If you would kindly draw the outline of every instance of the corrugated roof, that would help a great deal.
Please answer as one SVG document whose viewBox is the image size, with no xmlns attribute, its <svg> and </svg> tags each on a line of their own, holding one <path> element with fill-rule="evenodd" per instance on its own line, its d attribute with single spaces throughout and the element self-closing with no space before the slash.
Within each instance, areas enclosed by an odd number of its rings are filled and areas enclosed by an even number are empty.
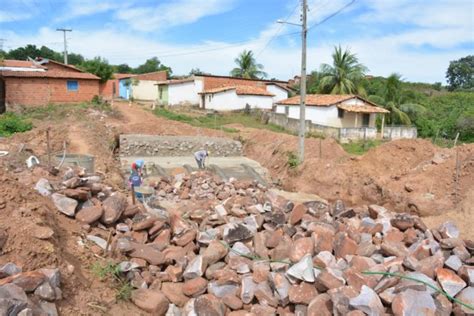
<svg viewBox="0 0 474 316">
<path fill-rule="evenodd" d="M 222 92 L 230 90 L 236 90 L 236 94 L 239 95 L 254 95 L 269 96 L 273 96 L 275 95 L 263 88 L 252 86 L 245 86 L 242 85 L 238 86 L 224 86 L 216 88 L 206 90 L 202 92 L 199 93 L 202 94 L 210 94 Z"/>
<path fill-rule="evenodd" d="M 99 80 L 100 78 L 94 75 L 89 73 L 77 72 L 71 72 L 49 71 L 1 71 L 0 76 L 7 77 L 24 77 L 29 78 L 27 77 L 42 78 L 51 78 L 72 79 L 84 79 Z"/>
</svg>

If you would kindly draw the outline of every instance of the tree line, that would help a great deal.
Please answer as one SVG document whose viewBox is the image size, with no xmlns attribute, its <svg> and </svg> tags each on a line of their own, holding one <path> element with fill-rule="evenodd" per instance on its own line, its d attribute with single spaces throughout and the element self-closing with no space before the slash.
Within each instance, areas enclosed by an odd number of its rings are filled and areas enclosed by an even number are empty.
<svg viewBox="0 0 474 316">
<path fill-rule="evenodd" d="M 109 64 L 109 63 L 105 58 L 99 57 L 88 59 L 80 54 L 72 53 L 68 53 L 68 64 L 75 66 L 83 70 L 94 74 L 100 77 L 103 82 L 111 79 L 114 73 L 121 73 L 140 74 L 158 71 L 167 71 L 170 76 L 173 70 L 169 67 L 161 63 L 157 57 L 153 57 L 148 59 L 142 64 L 136 67 L 132 67 L 125 63 L 116 65 Z M 7 59 L 26 60 L 29 58 L 35 58 L 40 57 L 60 62 L 63 62 L 64 58 L 64 54 L 60 52 L 57 52 L 45 46 L 38 47 L 34 45 L 29 44 L 25 46 L 10 50 L 8 52 L 0 50 L 0 59 Z"/>
</svg>

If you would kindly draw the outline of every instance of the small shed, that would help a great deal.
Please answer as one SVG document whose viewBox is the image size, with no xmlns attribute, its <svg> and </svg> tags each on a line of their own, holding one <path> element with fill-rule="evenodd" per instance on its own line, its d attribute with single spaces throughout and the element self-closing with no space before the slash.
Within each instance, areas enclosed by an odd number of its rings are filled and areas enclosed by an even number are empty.
<svg viewBox="0 0 474 316">
<path fill-rule="evenodd" d="M 248 86 L 226 86 L 217 88 L 205 90 L 199 93 L 201 97 L 200 103 L 200 107 L 206 109 L 211 109 L 219 111 L 225 111 L 242 110 L 247 107 L 259 109 L 271 110 L 273 105 L 273 100 L 274 94 L 268 91 L 264 87 Z"/>
</svg>

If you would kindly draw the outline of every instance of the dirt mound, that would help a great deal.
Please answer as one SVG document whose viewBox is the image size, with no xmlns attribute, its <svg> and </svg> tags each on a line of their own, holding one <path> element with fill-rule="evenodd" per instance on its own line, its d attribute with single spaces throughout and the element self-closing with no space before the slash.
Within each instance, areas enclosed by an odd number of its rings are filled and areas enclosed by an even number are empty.
<svg viewBox="0 0 474 316">
<path fill-rule="evenodd" d="M 268 169 L 275 182 L 287 190 L 317 194 L 330 201 L 341 199 L 352 205 L 376 203 L 399 212 L 409 212 L 425 216 L 434 216 L 448 212 L 466 211 L 467 216 L 472 219 L 471 204 L 466 202 L 474 185 L 474 144 L 461 145 L 454 149 L 447 149 L 436 147 L 426 140 L 401 140 L 389 142 L 371 150 L 361 157 L 348 155 L 338 143 L 331 139 L 306 139 L 305 162 L 296 168 L 289 168 L 288 152 L 297 152 L 297 137 L 268 131 L 248 129 L 242 133 L 245 145 L 244 150 L 247 156 L 258 161 Z M 471 230 L 463 228 L 463 215 L 454 218 L 465 234 Z"/>
</svg>

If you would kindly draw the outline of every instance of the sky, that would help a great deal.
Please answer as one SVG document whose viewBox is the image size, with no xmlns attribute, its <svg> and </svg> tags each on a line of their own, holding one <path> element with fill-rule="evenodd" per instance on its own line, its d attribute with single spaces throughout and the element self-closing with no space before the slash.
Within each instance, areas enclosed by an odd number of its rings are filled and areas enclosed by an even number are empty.
<svg viewBox="0 0 474 316">
<path fill-rule="evenodd" d="M 301 58 L 301 27 L 294 25 L 276 23 L 277 19 L 300 24 L 300 0 L 50 0 L 13 0 L 1 2 L 0 10 L 0 36 L 4 51 L 30 44 L 45 45 L 57 51 L 63 50 L 63 34 L 56 28 L 72 28 L 72 32 L 67 34 L 69 51 L 81 54 L 88 58 L 99 56 L 106 58 L 112 64 L 126 63 L 132 66 L 142 64 L 146 59 L 156 56 L 177 75 L 186 75 L 193 67 L 217 75 L 227 75 L 234 66 L 234 60 L 243 49 L 252 50 L 270 78 L 286 80 L 300 74 Z M 376 76 L 387 76 L 395 71 L 408 81 L 431 82 L 445 82 L 445 73 L 450 61 L 474 53 L 474 0 L 308 0 L 308 6 L 307 71 L 318 69 L 321 63 L 331 63 L 334 47 L 339 46 L 350 49 L 369 70 L 368 74 Z M 345 7 L 342 11 L 331 18 L 326 18 Z"/>
</svg>

